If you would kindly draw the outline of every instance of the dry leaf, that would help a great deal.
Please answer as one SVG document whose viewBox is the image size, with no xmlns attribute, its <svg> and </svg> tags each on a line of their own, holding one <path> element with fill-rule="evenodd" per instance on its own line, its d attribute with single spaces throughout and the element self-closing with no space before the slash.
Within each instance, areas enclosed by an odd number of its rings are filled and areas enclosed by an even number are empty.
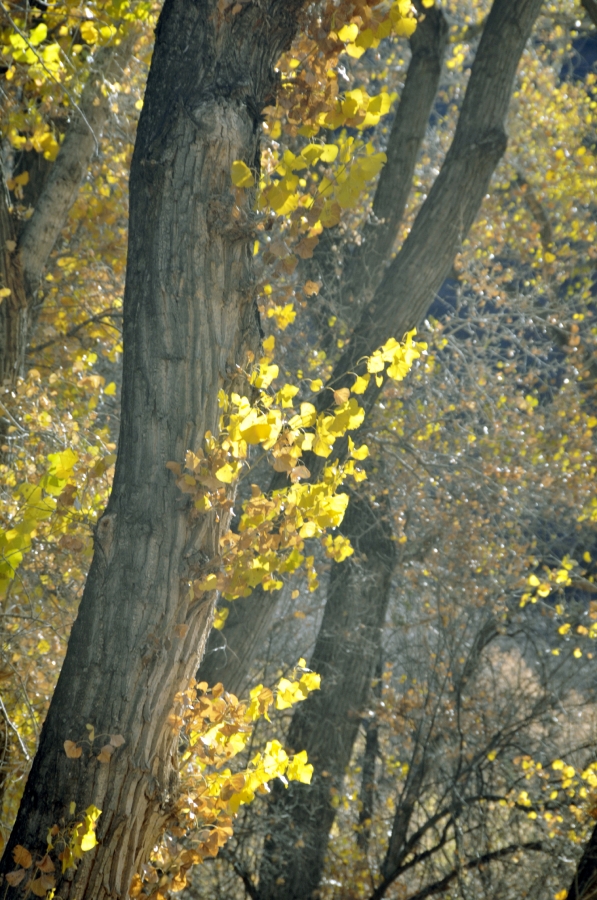
<svg viewBox="0 0 597 900">
<path fill-rule="evenodd" d="M 111 744 L 107 744 L 102 747 L 100 752 L 97 757 L 98 761 L 102 763 L 106 763 L 110 762 L 111 757 L 115 749 L 115 747 Z"/>
<path fill-rule="evenodd" d="M 7 240 L 5 243 L 6 249 L 11 253 L 15 251 L 16 247 L 16 242 L 13 240 Z"/>
<path fill-rule="evenodd" d="M 334 391 L 334 399 L 336 404 L 341 405 L 347 402 L 350 396 L 350 388 L 342 388 Z"/>
<path fill-rule="evenodd" d="M 35 895 L 39 897 L 45 897 L 46 891 L 47 889 L 44 887 L 42 878 L 38 878 L 28 884 L 28 889 Z"/>
<path fill-rule="evenodd" d="M 64 743 L 64 749 L 67 757 L 75 759 L 80 757 L 82 753 L 82 747 L 80 747 L 74 742 L 67 739 Z"/>
<path fill-rule="evenodd" d="M 124 737 L 120 734 L 110 735 L 110 743 L 113 747 L 117 748 L 124 745 L 125 741 Z"/>
<path fill-rule="evenodd" d="M 318 295 L 321 285 L 320 283 L 309 280 L 304 284 L 303 290 L 306 296 Z"/>
<path fill-rule="evenodd" d="M 183 639 L 187 635 L 189 628 L 188 624 L 180 623 L 175 626 L 174 631 L 177 637 Z"/>
<path fill-rule="evenodd" d="M 19 869 L 8 873 L 5 875 L 5 879 L 10 886 L 16 887 L 22 881 L 26 874 L 25 869 Z"/>
<path fill-rule="evenodd" d="M 43 858 L 37 865 L 40 871 L 44 873 L 52 873 L 55 869 L 54 864 L 52 860 L 47 853 Z"/>
<path fill-rule="evenodd" d="M 29 851 L 21 845 L 16 845 L 13 851 L 13 858 L 16 864 L 21 866 L 26 869 L 32 866 L 32 857 Z"/>
</svg>

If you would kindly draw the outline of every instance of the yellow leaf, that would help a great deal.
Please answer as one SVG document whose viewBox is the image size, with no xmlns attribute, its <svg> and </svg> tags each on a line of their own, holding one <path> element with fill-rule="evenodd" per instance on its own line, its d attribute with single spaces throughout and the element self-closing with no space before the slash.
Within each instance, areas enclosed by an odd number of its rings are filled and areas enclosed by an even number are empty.
<svg viewBox="0 0 597 900">
<path fill-rule="evenodd" d="M 347 25 L 343 26 L 337 33 L 340 40 L 344 42 L 354 42 L 358 34 L 358 25 L 354 23 Z"/>
<path fill-rule="evenodd" d="M 215 610 L 213 627 L 218 630 L 220 630 L 224 628 L 225 623 L 230 611 L 228 607 L 222 607 Z"/>
<path fill-rule="evenodd" d="M 307 762 L 307 754 L 304 750 L 294 755 L 290 761 L 287 768 L 286 773 L 288 780 L 301 782 L 310 785 L 313 772 L 313 766 Z"/>
<path fill-rule="evenodd" d="M 116 385 L 114 382 L 110 382 L 104 389 L 104 394 L 109 396 L 113 396 L 116 392 Z"/>
<path fill-rule="evenodd" d="M 48 459 L 51 464 L 49 470 L 51 474 L 62 480 L 68 479 L 72 473 L 74 466 L 79 458 L 76 452 L 68 448 L 66 450 L 53 454 L 48 454 Z"/>
<path fill-rule="evenodd" d="M 98 844 L 95 832 L 91 831 L 83 835 L 80 845 L 82 851 L 86 852 L 92 849 Z"/>
<path fill-rule="evenodd" d="M 82 24 L 80 28 L 80 32 L 82 37 L 85 42 L 89 44 L 96 44 L 99 38 L 99 33 L 96 27 L 91 23 L 91 22 L 87 21 Z"/>
<path fill-rule="evenodd" d="M 39 23 L 29 34 L 29 41 L 32 45 L 36 46 L 42 42 L 46 39 L 48 30 L 47 27 L 44 23 Z"/>
<path fill-rule="evenodd" d="M 226 463 L 215 472 L 215 475 L 218 480 L 226 484 L 231 484 L 238 472 L 239 468 L 238 464 L 233 465 Z"/>
<path fill-rule="evenodd" d="M 232 162 L 231 171 L 231 177 L 234 185 L 238 187 L 249 188 L 255 184 L 255 180 L 253 175 L 246 163 L 240 160 Z"/>
</svg>

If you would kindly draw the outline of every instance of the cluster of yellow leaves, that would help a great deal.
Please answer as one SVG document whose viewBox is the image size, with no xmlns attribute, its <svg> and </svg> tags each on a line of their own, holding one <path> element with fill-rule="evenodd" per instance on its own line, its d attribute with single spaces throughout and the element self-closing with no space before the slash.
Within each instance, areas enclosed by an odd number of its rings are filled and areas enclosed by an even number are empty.
<svg viewBox="0 0 597 900">
<path fill-rule="evenodd" d="M 393 381 L 402 381 L 411 369 L 413 362 L 421 356 L 422 352 L 427 349 L 427 343 L 423 342 L 416 343 L 413 339 L 416 334 L 416 328 L 405 335 L 404 341 L 400 343 L 392 337 L 378 350 L 373 353 L 367 360 L 367 372 L 375 375 L 377 385 L 381 386 L 384 372 Z M 368 385 L 368 374 L 359 379 L 352 388 L 353 393 L 363 393 Z"/>
<path fill-rule="evenodd" d="M 318 483 L 300 482 L 311 475 L 303 460 L 303 453 L 310 452 L 321 458 L 331 457 L 336 441 L 362 425 L 365 414 L 348 387 L 333 392 L 334 409 L 319 412 L 313 403 L 305 401 L 296 404 L 299 386 L 286 384 L 273 393 L 267 390 L 280 373 L 269 357 L 263 357 L 249 377 L 257 397 L 253 400 L 233 392 L 229 397 L 221 390 L 219 400 L 222 411 L 219 438 L 206 434 L 206 448 L 187 452 L 184 468 L 174 461 L 167 464 L 177 477 L 177 486 L 191 496 L 198 514 L 207 514 L 211 509 L 229 510 L 233 505 L 225 486 L 234 484 L 246 466 L 249 446 L 260 446 L 268 455 L 274 470 L 290 477 L 291 485 L 267 495 L 256 485 L 252 485 L 251 498 L 244 503 L 237 532 L 226 532 L 221 541 L 221 555 L 216 569 L 192 581 L 192 597 L 200 598 L 205 591 L 218 590 L 229 600 L 248 595 L 258 584 L 266 591 L 281 589 L 282 578 L 306 564 L 311 591 L 318 587 L 311 556 L 303 555 L 305 539 L 320 538 L 328 556 L 340 562 L 352 553 L 351 543 L 340 535 L 333 539 L 325 532 L 341 524 L 348 502 L 348 494 L 338 492 L 346 477 L 351 475 L 358 483 L 367 474 L 355 464 L 369 456 L 366 444 L 358 448 L 348 435 L 350 460 L 324 467 Z M 427 344 L 413 342 L 414 331 L 407 334 L 403 343 L 391 339 L 367 361 L 380 385 L 384 370 L 395 381 L 402 380 Z M 366 391 L 370 375 L 356 377 L 352 392 L 358 394 Z"/>
<path fill-rule="evenodd" d="M 47 850 L 42 858 L 34 862 L 32 855 L 25 847 L 18 845 L 13 849 L 13 858 L 17 868 L 4 876 L 9 886 L 16 887 L 29 875 L 29 879 L 25 886 L 25 891 L 31 891 L 36 897 L 53 897 L 55 885 L 55 864 L 51 856 L 53 852 L 60 862 L 63 874 L 68 868 L 74 868 L 85 853 L 97 845 L 96 828 L 101 811 L 95 805 L 90 805 L 85 811 L 82 821 L 75 819 L 68 827 L 61 829 L 55 824 L 47 833 Z M 74 817 L 75 805 L 71 802 L 70 813 Z"/>
<path fill-rule="evenodd" d="M 2 124 L 3 134 L 17 150 L 35 150 L 49 160 L 55 159 L 60 145 L 60 137 L 56 129 L 56 86 L 63 92 L 61 102 L 66 110 L 76 104 L 90 72 L 89 51 L 94 52 L 101 47 L 121 43 L 130 28 L 141 22 L 149 25 L 154 11 L 152 2 L 135 2 L 115 0 L 94 0 L 80 9 L 59 2 L 45 10 L 30 8 L 26 14 L 16 8 L 13 15 L 4 9 L 4 26 L 0 31 L 0 46 L 8 67 L 4 77 L 11 104 Z"/>
<path fill-rule="evenodd" d="M 17 482 L 18 467 L 6 472 L 6 485 L 13 487 L 14 504 L 11 517 L 6 527 L 0 527 L 0 596 L 4 596 L 11 582 L 15 577 L 26 553 L 31 550 L 33 542 L 59 543 L 63 546 L 86 551 L 88 557 L 92 551 L 90 528 L 105 506 L 109 483 L 104 476 L 112 467 L 116 458 L 114 453 L 105 453 L 107 446 L 97 443 L 75 450 L 67 445 L 65 449 L 47 455 L 45 470 L 40 476 L 38 469 L 28 469 L 26 481 Z M 39 373 L 31 369 L 27 381 L 21 384 L 17 390 L 38 400 L 41 393 L 41 404 L 23 416 L 23 423 L 29 427 L 51 429 L 53 422 L 51 413 L 52 377 L 49 386 L 50 399 L 39 388 Z M 94 391 L 100 389 L 104 379 L 99 376 L 89 375 L 80 380 L 82 384 L 87 380 Z M 79 445 L 79 430 L 77 426 L 68 437 L 68 444 Z"/>
<path fill-rule="evenodd" d="M 187 691 L 177 695 L 175 708 L 169 721 L 173 729 L 181 730 L 181 738 L 186 747 L 181 758 L 181 794 L 168 831 L 177 839 L 185 838 L 184 846 L 173 852 L 164 843 L 150 865 L 145 866 L 145 877 L 136 876 L 129 891 L 132 897 L 150 897 L 154 900 L 163 900 L 167 891 L 176 892 L 186 887 L 188 870 L 208 857 L 215 857 L 233 833 L 233 820 L 241 805 L 251 803 L 257 794 L 268 793 L 269 783 L 278 777 L 287 785 L 290 780 L 310 784 L 313 769 L 304 750 L 289 757 L 279 740 L 270 740 L 263 750 L 253 755 L 241 771 L 234 774 L 226 765 L 247 748 L 256 722 L 262 717 L 269 721 L 269 709 L 285 710 L 306 699 L 309 693 L 320 688 L 320 676 L 306 668 L 305 660 L 301 659 L 290 678 L 281 678 L 274 692 L 260 684 L 251 690 L 249 703 L 242 703 L 219 684 L 208 690 L 207 683 L 192 684 Z"/>
<path fill-rule="evenodd" d="M 529 586 L 533 590 L 524 592 L 520 601 L 520 607 L 523 608 L 529 602 L 534 603 L 549 596 L 553 589 L 552 584 L 561 587 L 565 587 L 573 584 L 569 574 L 577 565 L 576 561 L 570 559 L 566 556 L 563 560 L 560 568 L 556 569 L 550 569 L 545 566 L 545 576 L 542 580 L 534 573 L 528 577 L 527 582 Z"/>
</svg>

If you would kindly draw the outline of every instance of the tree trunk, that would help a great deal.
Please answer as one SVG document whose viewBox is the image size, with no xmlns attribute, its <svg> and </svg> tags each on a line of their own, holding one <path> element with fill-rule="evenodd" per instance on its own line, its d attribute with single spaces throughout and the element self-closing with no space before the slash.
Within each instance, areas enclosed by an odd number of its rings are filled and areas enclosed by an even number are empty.
<svg viewBox="0 0 597 900">
<path fill-rule="evenodd" d="M 520 58 L 542 4 L 542 0 L 496 0 L 486 22 L 475 60 L 454 138 L 441 170 L 400 252 L 387 267 L 373 298 L 364 310 L 342 355 L 336 365 L 330 383 L 336 388 L 353 385 L 354 376 L 348 373 L 363 370 L 362 358 L 371 354 L 391 336 L 399 337 L 420 323 L 446 277 L 480 207 L 491 177 L 506 148 L 505 122 L 516 72 Z M 244 684 L 247 672 L 274 616 L 277 598 L 257 590 L 248 598 L 235 601 L 234 617 L 225 629 L 226 657 L 213 653 L 222 643 L 222 635 L 213 636 L 205 666 L 199 676 L 210 683 L 221 680 L 229 690 L 239 690 Z M 373 383 L 361 400 L 367 411 L 371 410 L 379 394 Z M 311 455 L 305 464 L 315 476 L 322 467 L 322 459 Z M 318 397 L 320 408 L 326 408 L 330 400 L 327 386 Z M 337 452 L 346 451 L 346 439 L 337 443 Z M 426 78 L 430 70 L 425 66 Z"/>
<path fill-rule="evenodd" d="M 361 241 L 345 261 L 340 299 L 342 307 L 340 315 L 348 314 L 349 324 L 355 325 L 354 312 L 359 312 L 365 302 L 369 300 L 382 278 L 385 266 L 389 263 L 412 186 L 416 162 L 428 125 L 439 83 L 448 35 L 448 26 L 442 11 L 437 7 L 422 11 L 426 14 L 410 40 L 412 56 L 386 151 L 387 161 L 381 171 L 372 207 L 372 214 L 361 230 Z"/>
<path fill-rule="evenodd" d="M 348 766 L 380 652 L 381 633 L 386 613 L 395 558 L 395 545 L 385 510 L 373 508 L 368 501 L 352 495 L 341 531 L 350 537 L 355 549 L 355 556 L 332 568 L 325 612 L 310 666 L 322 675 L 321 688 L 295 710 L 286 743 L 296 751 L 306 749 L 315 770 L 311 786 L 289 784 L 287 789 L 276 781 L 268 814 L 268 828 L 259 877 L 258 900 L 307 900 L 320 883 L 329 832 L 336 816 L 332 800 L 334 792 L 341 793 L 345 771 Z"/>
<path fill-rule="evenodd" d="M 102 49 L 97 55 L 97 68 L 91 74 L 83 92 L 79 106 L 81 113 L 73 109 L 73 117 L 55 162 L 50 166 L 48 178 L 37 180 L 41 188 L 39 195 L 31 198 L 34 211 L 17 236 L 17 226 L 7 205 L 8 190 L 3 183 L 0 192 L 1 240 L 5 237 L 17 247 L 11 251 L 6 249 L 6 239 L 1 242 L 5 259 L 0 271 L 3 286 L 11 289 L 11 295 L 0 304 L 0 384 L 11 383 L 25 372 L 25 356 L 35 318 L 34 307 L 35 297 L 43 271 L 67 218 L 109 118 L 109 98 L 104 96 L 101 89 L 105 80 L 112 80 L 120 76 L 130 57 L 137 33 L 133 30 L 119 44 Z"/>
<path fill-rule="evenodd" d="M 373 214 L 380 220 L 378 225 L 366 225 L 363 233 L 364 243 L 354 249 L 354 260 L 348 256 L 338 289 L 338 303 L 334 302 L 335 289 L 329 277 L 324 277 L 324 292 L 317 299 L 317 317 L 324 332 L 330 313 L 330 301 L 336 313 L 338 304 L 347 318 L 349 309 L 359 310 L 360 306 L 351 302 L 351 297 L 367 296 L 378 285 L 395 242 L 411 188 L 416 161 L 424 137 L 437 90 L 447 38 L 447 26 L 442 11 L 435 8 L 428 10 L 411 39 L 412 56 L 406 80 L 387 146 L 388 161 L 382 170 L 373 202 Z M 250 597 L 236 600 L 228 605 L 229 613 L 223 633 L 212 630 L 204 659 L 197 677 L 211 685 L 221 681 L 229 692 L 239 694 L 246 688 L 248 671 L 272 624 L 279 598 L 277 593 L 264 591 L 258 586 Z M 311 275 L 315 280 L 329 269 L 333 228 L 323 233 L 310 266 Z"/>
<path fill-rule="evenodd" d="M 201 447 L 206 430 L 217 431 L 219 414 L 217 396 L 260 343 L 252 276 L 250 192 L 234 192 L 229 171 L 234 160 L 259 165 L 259 112 L 271 100 L 275 84 L 274 62 L 293 37 L 301 0 L 270 0 L 268 7 L 255 3 L 220 14 L 216 0 L 166 0 L 161 14 L 131 170 L 129 247 L 124 305 L 124 368 L 119 452 L 110 502 L 96 529 L 96 547 L 82 602 L 1 871 L 10 871 L 15 843 L 43 855 L 48 828 L 69 819 L 69 804 L 74 800 L 78 812 L 93 803 L 103 811 L 98 824 L 98 846 L 85 854 L 77 869 L 58 879 L 57 892 L 62 900 L 125 897 L 134 874 L 147 858 L 167 820 L 177 792 L 177 734 L 168 723 L 175 696 L 195 673 L 211 622 L 212 596 L 190 602 L 187 584 L 196 569 L 218 554 L 220 533 L 228 523 L 213 510 L 198 520 L 165 464 L 183 460 L 187 450 Z M 126 741 L 107 765 L 96 761 L 96 747 L 78 759 L 66 758 L 63 741 L 83 739 L 87 722 L 93 724 L 97 734 L 122 734 Z"/>
</svg>

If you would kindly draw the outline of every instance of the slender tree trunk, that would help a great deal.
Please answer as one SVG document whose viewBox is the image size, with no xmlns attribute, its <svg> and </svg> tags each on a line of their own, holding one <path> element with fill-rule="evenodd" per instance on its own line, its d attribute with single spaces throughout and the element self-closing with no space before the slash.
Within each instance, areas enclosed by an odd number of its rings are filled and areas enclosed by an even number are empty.
<svg viewBox="0 0 597 900">
<path fill-rule="evenodd" d="M 74 801 L 78 811 L 93 803 L 103 811 L 98 823 L 98 846 L 85 854 L 76 871 L 58 879 L 57 894 L 62 900 L 125 897 L 132 878 L 157 841 L 177 794 L 177 734 L 168 722 L 175 696 L 195 673 L 211 622 L 212 598 L 190 601 L 187 584 L 194 571 L 218 554 L 220 533 L 228 524 L 213 511 L 198 519 L 165 464 L 202 445 L 206 430 L 218 431 L 218 393 L 259 346 L 260 334 L 254 297 L 250 246 L 252 227 L 249 192 L 235 193 L 230 178 L 231 163 L 239 159 L 256 166 L 259 159 L 259 116 L 275 88 L 274 63 L 293 36 L 301 0 L 273 0 L 220 14 L 216 0 L 167 0 L 163 6 L 131 170 L 129 247 L 124 305 L 124 367 L 121 426 L 114 484 L 108 507 L 97 526 L 95 551 L 82 602 L 15 826 L 0 869 L 10 871 L 15 843 L 43 854 L 48 827 L 69 820 L 69 804 Z M 96 734 L 122 734 L 126 741 L 106 765 L 96 760 L 97 745 L 79 759 L 67 759 L 62 743 L 84 737 L 86 723 L 94 724 Z"/>
<path fill-rule="evenodd" d="M 276 782 L 268 814 L 268 828 L 259 877 L 258 900 L 307 900 L 320 883 L 329 832 L 335 817 L 332 794 L 341 791 L 380 652 L 381 633 L 386 613 L 395 558 L 395 546 L 389 522 L 383 508 L 374 509 L 367 501 L 353 495 L 341 531 L 350 536 L 356 554 L 332 569 L 324 616 L 310 665 L 322 675 L 321 689 L 299 706 L 294 714 L 287 740 L 289 746 L 298 750 L 306 749 L 315 770 L 311 786 L 289 784 L 288 790 Z"/>
<path fill-rule="evenodd" d="M 358 310 L 362 304 L 355 303 L 352 298 L 369 296 L 380 280 L 396 239 L 411 188 L 416 161 L 426 130 L 437 90 L 447 38 L 447 26 L 442 11 L 434 8 L 426 11 L 424 20 L 418 26 L 411 40 L 412 56 L 406 80 L 387 146 L 388 161 L 382 170 L 373 202 L 373 214 L 379 224 L 365 226 L 362 246 L 354 248 L 354 259 L 347 255 L 340 283 L 336 290 L 329 277 L 324 277 L 324 294 L 317 298 L 317 314 L 322 330 L 326 330 L 331 306 L 341 306 L 347 318 L 349 309 Z M 220 680 L 231 693 L 241 693 L 246 686 L 248 671 L 272 624 L 279 597 L 276 593 L 265 592 L 258 586 L 251 596 L 231 602 L 224 631 L 211 633 L 198 678 L 212 685 Z M 322 235 L 311 267 L 311 276 L 316 279 L 329 267 L 331 251 L 331 229 Z M 334 298 L 336 291 L 340 299 L 335 303 Z"/>
<path fill-rule="evenodd" d="M 97 55 L 96 67 L 85 86 L 79 106 L 82 113 L 75 111 L 56 160 L 50 167 L 47 178 L 35 180 L 42 187 L 38 196 L 31 198 L 34 212 L 18 233 L 18 225 L 11 213 L 8 191 L 3 181 L 0 187 L 0 226 L 3 250 L 4 259 L 0 267 L 1 286 L 10 288 L 12 294 L 0 304 L 0 384 L 10 383 L 24 374 L 26 352 L 35 318 L 34 302 L 43 271 L 67 218 L 109 118 L 109 100 L 101 90 L 105 80 L 112 80 L 119 76 L 130 58 L 137 34 L 133 29 L 118 45 L 103 48 Z"/>
<path fill-rule="evenodd" d="M 362 767 L 361 787 L 359 797 L 360 802 L 359 823 L 360 829 L 357 834 L 357 842 L 361 850 L 366 853 L 369 845 L 371 826 L 373 816 L 375 799 L 375 776 L 376 764 L 379 751 L 379 730 L 377 718 L 373 717 L 365 723 L 366 736 Z M 378 661 L 373 690 L 373 695 L 378 702 L 381 698 L 382 686 L 382 663 L 381 652 Z"/>
<path fill-rule="evenodd" d="M 383 276 L 384 270 L 391 258 L 412 186 L 415 167 L 421 145 L 425 136 L 439 83 L 448 35 L 448 25 L 442 12 L 437 6 L 424 11 L 424 19 L 418 26 L 410 41 L 412 55 L 404 86 L 386 150 L 387 161 L 381 171 L 370 215 L 361 232 L 361 243 L 353 248 L 345 260 L 340 299 L 341 307 L 340 313 L 354 327 L 361 308 L 372 296 Z"/>
<path fill-rule="evenodd" d="M 420 322 L 448 274 L 478 212 L 492 176 L 507 146 L 505 123 L 518 63 L 544 0 L 494 0 L 478 49 L 453 140 L 440 171 L 400 251 L 387 268 L 371 302 L 366 307 L 344 352 L 336 364 L 332 378 L 335 387 L 345 383 L 350 386 L 357 361 L 370 354 L 392 336 L 400 338 Z M 377 393 L 370 389 L 367 400 L 370 405 Z"/>
</svg>

